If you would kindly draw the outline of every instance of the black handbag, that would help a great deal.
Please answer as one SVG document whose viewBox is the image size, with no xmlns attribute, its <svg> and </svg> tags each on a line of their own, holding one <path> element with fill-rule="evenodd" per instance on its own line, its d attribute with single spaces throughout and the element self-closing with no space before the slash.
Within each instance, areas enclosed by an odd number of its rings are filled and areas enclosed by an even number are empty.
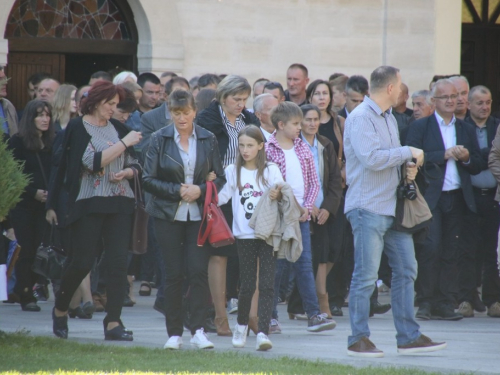
<svg viewBox="0 0 500 375">
<path fill-rule="evenodd" d="M 66 260 L 66 254 L 63 249 L 54 245 L 54 223 L 51 227 L 49 242 L 46 245 L 43 240 L 36 252 L 36 255 L 32 267 L 32 271 L 48 279 L 52 280 L 61 278 L 64 264 Z"/>
<path fill-rule="evenodd" d="M 130 247 L 130 251 L 134 254 L 141 255 L 147 253 L 147 245 L 148 237 L 147 228 L 149 216 L 145 209 L 145 206 L 140 182 L 138 173 L 136 169 L 132 168 L 134 175 L 134 184 L 135 206 L 134 211 Z"/>
</svg>

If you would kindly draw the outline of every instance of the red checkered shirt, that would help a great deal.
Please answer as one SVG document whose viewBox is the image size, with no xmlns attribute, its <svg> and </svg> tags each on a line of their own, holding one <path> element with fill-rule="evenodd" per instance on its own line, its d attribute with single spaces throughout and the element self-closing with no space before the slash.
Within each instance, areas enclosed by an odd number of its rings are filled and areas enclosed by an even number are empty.
<svg viewBox="0 0 500 375">
<path fill-rule="evenodd" d="M 294 140 L 294 149 L 301 165 L 302 172 L 304 179 L 304 206 L 311 212 L 319 190 L 319 179 L 316 170 L 313 156 L 308 146 L 299 137 Z M 265 145 L 265 148 L 268 160 L 277 164 L 282 174 L 285 181 L 287 180 L 286 175 L 286 166 L 285 155 L 276 138 L 274 132 L 270 137 Z"/>
</svg>

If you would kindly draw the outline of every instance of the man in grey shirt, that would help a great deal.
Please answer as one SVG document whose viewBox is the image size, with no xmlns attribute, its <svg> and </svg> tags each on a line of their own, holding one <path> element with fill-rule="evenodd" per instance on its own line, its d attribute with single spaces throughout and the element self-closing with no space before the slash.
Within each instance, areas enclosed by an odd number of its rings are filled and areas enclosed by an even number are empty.
<svg viewBox="0 0 500 375">
<path fill-rule="evenodd" d="M 351 284 L 349 299 L 349 309 L 352 334 L 348 339 L 348 355 L 362 357 L 382 357 L 383 353 L 369 340 L 370 332 L 368 325 L 370 300 L 379 267 L 382 251 L 386 253 L 393 271 L 391 303 L 392 302 L 394 323 L 397 331 L 397 344 L 399 353 L 404 354 L 435 351 L 446 347 L 446 343 L 437 343 L 420 333 L 420 328 L 414 317 L 413 303 L 414 289 L 414 282 L 417 275 L 417 267 L 411 234 L 392 229 L 396 206 L 396 189 L 400 181 L 400 166 L 415 159 L 418 167 L 423 163 L 423 150 L 411 147 L 400 146 L 397 123 L 391 112 L 391 107 L 396 104 L 401 90 L 401 76 L 398 69 L 388 66 L 381 66 L 373 71 L 370 78 L 371 98 L 365 96 L 364 100 L 348 117 L 345 124 L 344 143 L 348 191 L 346 195 L 345 212 L 353 230 L 354 240 L 354 256 L 355 264 Z M 408 179 L 414 179 L 417 172 L 416 166 L 407 164 Z"/>
</svg>

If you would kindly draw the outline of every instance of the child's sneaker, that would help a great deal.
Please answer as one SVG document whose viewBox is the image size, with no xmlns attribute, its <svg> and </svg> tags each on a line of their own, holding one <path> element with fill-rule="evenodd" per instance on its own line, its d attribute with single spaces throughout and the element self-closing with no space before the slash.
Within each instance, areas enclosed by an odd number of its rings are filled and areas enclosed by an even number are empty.
<svg viewBox="0 0 500 375">
<path fill-rule="evenodd" d="M 236 324 L 233 333 L 232 343 L 233 347 L 238 348 L 242 348 L 245 346 L 247 335 L 248 329 L 248 325 L 242 325 Z"/>
<path fill-rule="evenodd" d="M 190 341 L 191 345 L 199 349 L 209 349 L 214 348 L 214 344 L 212 342 L 208 340 L 208 335 L 205 333 L 203 328 L 197 329 L 195 335 L 193 335 Z"/>
<path fill-rule="evenodd" d="M 259 332 L 257 336 L 256 343 L 256 350 L 261 351 L 266 351 L 272 348 L 272 343 L 269 339 L 268 336 L 261 332 Z"/>
</svg>

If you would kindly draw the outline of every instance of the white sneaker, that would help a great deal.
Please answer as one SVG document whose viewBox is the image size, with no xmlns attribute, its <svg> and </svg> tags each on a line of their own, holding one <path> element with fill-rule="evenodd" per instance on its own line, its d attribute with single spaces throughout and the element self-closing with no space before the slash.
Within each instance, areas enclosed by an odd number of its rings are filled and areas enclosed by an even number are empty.
<svg viewBox="0 0 500 375">
<path fill-rule="evenodd" d="M 193 335 L 190 341 L 191 345 L 199 349 L 209 349 L 214 348 L 214 344 L 212 342 L 208 340 L 208 335 L 205 333 L 203 328 L 197 329 L 195 335 Z"/>
<path fill-rule="evenodd" d="M 164 349 L 175 350 L 179 350 L 183 344 L 182 337 L 178 336 L 171 336 L 165 344 L 164 347 Z"/>
<path fill-rule="evenodd" d="M 248 329 L 248 325 L 242 325 L 236 324 L 233 333 L 232 343 L 233 347 L 238 348 L 242 348 L 245 346 L 247 335 Z"/>
<path fill-rule="evenodd" d="M 238 299 L 232 298 L 231 298 L 227 305 L 227 313 L 230 314 L 236 314 L 238 311 Z"/>
<path fill-rule="evenodd" d="M 256 339 L 256 350 L 260 351 L 264 351 L 268 350 L 272 348 L 272 343 L 269 339 L 264 333 L 260 332 L 259 332 Z"/>
<path fill-rule="evenodd" d="M 281 327 L 278 320 L 276 319 L 271 319 L 270 323 L 269 334 L 281 334 L 282 332 Z"/>
</svg>

